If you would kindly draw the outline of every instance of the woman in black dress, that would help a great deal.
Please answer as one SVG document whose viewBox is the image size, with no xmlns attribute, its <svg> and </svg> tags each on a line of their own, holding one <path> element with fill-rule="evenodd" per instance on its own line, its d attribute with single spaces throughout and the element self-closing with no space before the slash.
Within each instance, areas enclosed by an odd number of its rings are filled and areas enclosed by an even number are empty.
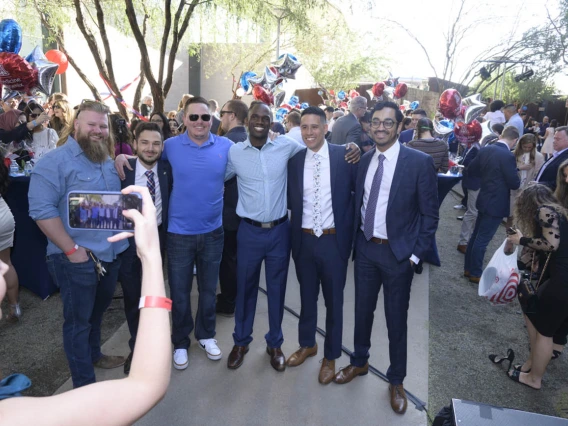
<svg viewBox="0 0 568 426">
<path fill-rule="evenodd" d="M 539 184 L 534 184 L 527 187 L 518 197 L 515 203 L 515 218 L 519 229 L 517 233 L 508 237 L 508 241 L 534 249 L 539 257 L 539 265 L 544 266 L 549 253 L 550 258 L 544 272 L 538 292 L 539 298 L 537 313 L 524 313 L 525 320 L 530 340 L 530 355 L 528 360 L 521 366 L 510 371 L 509 376 L 514 380 L 535 389 L 540 389 L 542 379 L 553 352 L 553 336 L 560 329 L 565 328 L 568 321 L 568 229 L 567 210 L 559 203 L 549 188 Z"/>
</svg>

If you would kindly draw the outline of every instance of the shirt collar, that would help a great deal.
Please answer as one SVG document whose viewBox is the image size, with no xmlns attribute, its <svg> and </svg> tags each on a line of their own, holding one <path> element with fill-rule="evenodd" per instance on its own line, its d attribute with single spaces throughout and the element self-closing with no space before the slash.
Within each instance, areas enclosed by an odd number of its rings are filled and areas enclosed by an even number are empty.
<svg viewBox="0 0 568 426">
<path fill-rule="evenodd" d="M 389 148 L 384 152 L 380 152 L 377 148 L 374 157 L 376 157 L 378 162 L 378 158 L 380 154 L 384 155 L 387 161 L 391 161 L 396 158 L 397 158 L 400 151 L 400 144 L 398 141 L 395 143 Z"/>
<path fill-rule="evenodd" d="M 71 136 L 69 136 L 66 143 L 65 144 L 74 156 L 78 156 L 84 153 L 82 149 L 76 140 Z"/>
<path fill-rule="evenodd" d="M 505 140 L 500 140 L 500 139 L 496 141 L 496 143 L 500 143 L 506 146 L 509 151 L 510 149 L 508 145 L 507 142 L 503 141 Z"/>
<path fill-rule="evenodd" d="M 266 141 L 265 145 L 270 145 L 270 144 L 274 145 L 275 143 L 279 141 L 284 142 L 288 142 L 290 138 L 285 136 L 286 135 L 279 135 L 273 140 L 271 140 L 269 136 Z M 249 138 L 247 136 L 247 138 L 244 142 L 244 145 L 246 149 L 248 147 L 258 149 L 252 145 Z M 284 141 L 281 139 L 285 139 Z"/>
<path fill-rule="evenodd" d="M 154 176 L 157 176 L 157 169 L 158 163 L 156 162 L 152 168 L 148 169 L 141 163 L 139 157 L 136 162 L 136 174 L 135 178 L 137 179 L 143 176 L 146 177 L 145 174 L 147 170 L 151 170 L 154 172 Z"/>
<path fill-rule="evenodd" d="M 329 149 L 327 141 L 324 140 L 324 143 L 320 149 L 317 153 L 317 154 L 326 159 L 330 158 L 329 157 Z M 315 156 L 316 152 L 312 151 L 308 147 L 306 155 L 306 160 L 311 160 Z"/>
<path fill-rule="evenodd" d="M 186 129 L 186 131 L 181 135 L 182 137 L 182 142 L 183 144 L 187 144 L 194 145 L 198 147 L 202 147 L 215 143 L 215 137 L 210 131 L 208 140 L 201 145 L 201 146 L 194 142 L 189 136 Z"/>
<path fill-rule="evenodd" d="M 566 148 L 560 151 L 556 151 L 553 153 L 553 157 L 556 157 L 557 156 L 568 149 L 568 148 Z"/>
</svg>

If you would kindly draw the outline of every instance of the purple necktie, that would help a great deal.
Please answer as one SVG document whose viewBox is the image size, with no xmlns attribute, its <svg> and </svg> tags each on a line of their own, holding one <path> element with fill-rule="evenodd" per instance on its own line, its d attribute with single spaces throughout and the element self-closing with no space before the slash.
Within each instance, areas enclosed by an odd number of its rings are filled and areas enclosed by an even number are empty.
<svg viewBox="0 0 568 426">
<path fill-rule="evenodd" d="M 365 238 L 369 241 L 373 237 L 376 208 L 384 169 L 383 164 L 385 157 L 382 153 L 379 156 L 379 163 L 373 179 L 365 213 L 364 225 L 363 229 Z"/>
<path fill-rule="evenodd" d="M 147 186 L 153 202 L 155 202 L 155 191 L 154 172 L 151 170 L 149 170 L 145 172 L 145 174 L 147 178 Z"/>
</svg>

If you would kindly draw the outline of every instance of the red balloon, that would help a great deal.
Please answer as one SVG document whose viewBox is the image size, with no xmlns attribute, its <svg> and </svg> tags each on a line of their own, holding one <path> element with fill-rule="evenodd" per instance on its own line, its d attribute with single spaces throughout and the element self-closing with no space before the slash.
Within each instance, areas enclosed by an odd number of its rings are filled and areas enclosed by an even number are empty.
<svg viewBox="0 0 568 426">
<path fill-rule="evenodd" d="M 384 82 L 378 82 L 373 85 L 372 89 L 371 89 L 373 94 L 375 97 L 379 97 L 383 94 L 385 86 Z"/>
<path fill-rule="evenodd" d="M 441 112 L 443 116 L 449 119 L 455 119 L 460 114 L 461 110 L 461 105 L 462 99 L 460 94 L 457 90 L 453 89 L 447 89 L 441 94 L 438 106 L 439 111 Z"/>
<path fill-rule="evenodd" d="M 254 99 L 263 102 L 268 105 L 272 105 L 274 102 L 274 98 L 273 94 L 262 86 L 260 85 L 255 85 L 253 88 L 252 94 Z"/>
<path fill-rule="evenodd" d="M 23 92 L 28 93 L 36 84 L 38 76 L 38 71 L 33 68 L 26 60 L 17 54 L 6 52 L 0 52 L 0 84 L 14 91 Z"/>
<path fill-rule="evenodd" d="M 349 94 L 350 98 L 354 98 L 356 97 L 361 95 L 357 92 L 358 91 L 353 90 L 351 90 Z"/>
<path fill-rule="evenodd" d="M 396 99 L 403 98 L 406 94 L 408 90 L 408 88 L 406 84 L 404 83 L 398 83 L 393 93 L 394 98 Z"/>
<path fill-rule="evenodd" d="M 457 140 L 462 144 L 469 146 L 474 143 L 480 140 L 482 135 L 482 129 L 481 125 L 477 120 L 473 120 L 472 122 L 468 124 L 463 121 L 459 121 L 455 123 L 454 132 Z"/>
<path fill-rule="evenodd" d="M 46 52 L 45 57 L 50 61 L 58 64 L 59 66 L 56 74 L 63 74 L 67 70 L 68 66 L 68 60 L 66 55 L 62 52 L 58 50 L 54 49 Z"/>
<path fill-rule="evenodd" d="M 335 96 L 335 92 L 332 88 L 332 90 L 329 90 L 329 94 L 333 96 Z"/>
<path fill-rule="evenodd" d="M 291 111 L 292 109 L 292 107 L 288 104 L 283 104 L 278 108 L 283 108 L 287 110 L 287 111 Z"/>
<path fill-rule="evenodd" d="M 341 102 L 339 106 L 343 108 L 348 108 L 348 106 L 347 102 Z"/>
</svg>

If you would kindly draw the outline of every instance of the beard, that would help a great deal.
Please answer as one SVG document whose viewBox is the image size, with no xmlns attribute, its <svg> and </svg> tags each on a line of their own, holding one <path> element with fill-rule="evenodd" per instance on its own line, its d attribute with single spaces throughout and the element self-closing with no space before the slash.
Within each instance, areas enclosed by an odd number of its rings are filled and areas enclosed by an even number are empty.
<svg viewBox="0 0 568 426">
<path fill-rule="evenodd" d="M 91 138 L 88 133 L 84 133 L 78 128 L 75 133 L 75 138 L 84 153 L 89 160 L 95 163 L 102 164 L 108 157 L 110 155 L 108 143 L 109 143 L 109 138 L 104 138 L 99 141 Z"/>
</svg>

